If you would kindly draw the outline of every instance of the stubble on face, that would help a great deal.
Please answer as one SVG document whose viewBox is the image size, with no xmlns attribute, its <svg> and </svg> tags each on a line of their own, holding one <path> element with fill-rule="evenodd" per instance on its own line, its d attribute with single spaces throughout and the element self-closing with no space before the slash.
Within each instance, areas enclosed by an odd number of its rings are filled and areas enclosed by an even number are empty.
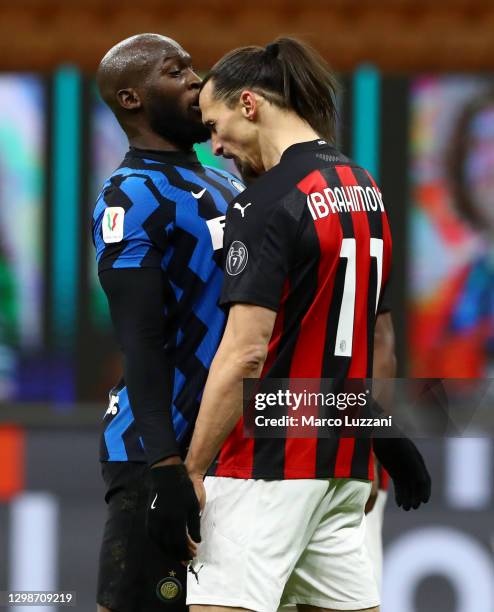
<svg viewBox="0 0 494 612">
<path fill-rule="evenodd" d="M 171 77 L 162 76 L 165 61 L 180 60 L 180 56 L 186 56 L 190 63 L 190 57 L 179 45 L 162 48 L 156 59 L 154 68 L 148 78 L 144 93 L 145 111 L 152 131 L 164 138 L 182 147 L 189 148 L 194 144 L 207 141 L 209 137 L 209 130 L 202 124 L 200 111 L 198 109 L 198 100 L 199 90 L 193 91 L 186 85 L 176 86 Z M 162 81 L 168 77 L 169 81 Z M 188 68 L 181 66 L 184 70 Z"/>
</svg>

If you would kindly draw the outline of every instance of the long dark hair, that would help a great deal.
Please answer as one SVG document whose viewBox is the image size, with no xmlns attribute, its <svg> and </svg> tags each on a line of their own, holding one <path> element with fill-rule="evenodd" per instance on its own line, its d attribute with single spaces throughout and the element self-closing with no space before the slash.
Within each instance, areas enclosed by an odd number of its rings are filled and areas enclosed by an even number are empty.
<svg viewBox="0 0 494 612">
<path fill-rule="evenodd" d="M 282 108 L 292 110 L 303 119 L 319 134 L 330 141 L 334 138 L 337 115 L 336 98 L 338 87 L 336 79 L 329 67 L 320 55 L 307 44 L 290 37 L 279 37 L 265 48 L 256 46 L 243 47 L 231 51 L 215 64 L 203 81 L 203 85 L 211 79 L 214 85 L 214 96 L 232 107 L 236 103 L 242 90 L 251 89 L 263 95 L 269 102 Z"/>
</svg>

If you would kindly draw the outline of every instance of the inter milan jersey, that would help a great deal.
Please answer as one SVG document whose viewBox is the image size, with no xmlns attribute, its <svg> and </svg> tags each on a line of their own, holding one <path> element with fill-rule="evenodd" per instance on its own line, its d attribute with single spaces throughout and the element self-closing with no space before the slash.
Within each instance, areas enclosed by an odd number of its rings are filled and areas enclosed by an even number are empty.
<svg viewBox="0 0 494 612">
<path fill-rule="evenodd" d="M 99 273 L 118 268 L 159 268 L 162 272 L 165 290 L 165 332 L 164 349 L 173 364 L 173 399 L 171 409 L 176 439 L 183 448 L 190 438 L 208 371 L 224 329 L 225 314 L 218 304 L 222 283 L 222 251 L 225 214 L 228 202 L 243 189 L 243 185 L 234 177 L 223 171 L 202 166 L 194 153 L 160 152 L 131 149 L 120 166 L 105 183 L 97 201 L 93 217 L 93 234 Z M 105 461 L 146 461 L 143 438 L 137 429 L 126 386 L 123 382 L 110 392 L 110 403 L 104 418 L 104 429 L 101 444 L 101 459 Z M 163 410 L 170 410 L 170 406 L 163 406 Z"/>
<path fill-rule="evenodd" d="M 225 236 L 225 275 L 222 304 L 247 303 L 275 310 L 277 315 L 267 357 L 261 377 L 288 378 L 325 378 L 343 382 L 347 378 L 371 378 L 375 319 L 390 270 L 391 258 L 391 235 L 381 193 L 369 173 L 343 156 L 323 140 L 294 145 L 284 153 L 279 163 L 234 200 L 227 213 Z M 245 437 L 243 418 L 227 439 L 210 473 L 218 476 L 273 479 L 350 477 L 368 479 L 374 475 L 370 440 L 350 438 L 291 438 L 273 439 Z"/>
</svg>

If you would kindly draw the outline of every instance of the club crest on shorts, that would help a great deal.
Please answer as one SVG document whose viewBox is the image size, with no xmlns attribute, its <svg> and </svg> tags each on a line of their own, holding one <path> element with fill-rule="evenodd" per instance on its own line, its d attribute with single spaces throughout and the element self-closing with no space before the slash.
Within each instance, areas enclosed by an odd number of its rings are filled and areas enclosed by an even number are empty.
<svg viewBox="0 0 494 612">
<path fill-rule="evenodd" d="M 178 579 L 172 576 L 167 577 L 162 579 L 158 582 L 156 589 L 156 594 L 159 599 L 165 603 L 172 603 L 178 600 L 182 593 L 183 589 L 182 585 Z"/>
<path fill-rule="evenodd" d="M 241 273 L 246 267 L 248 260 L 248 253 L 247 248 L 243 242 L 239 241 L 233 241 L 228 252 L 226 260 L 226 271 L 231 276 L 235 276 Z"/>
</svg>

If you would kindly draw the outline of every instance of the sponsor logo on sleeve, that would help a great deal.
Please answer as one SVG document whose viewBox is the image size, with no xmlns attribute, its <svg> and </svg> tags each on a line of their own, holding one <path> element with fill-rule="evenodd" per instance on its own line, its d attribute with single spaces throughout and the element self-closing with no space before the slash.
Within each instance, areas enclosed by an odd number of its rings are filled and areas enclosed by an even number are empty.
<svg viewBox="0 0 494 612">
<path fill-rule="evenodd" d="M 248 260 L 248 250 L 244 243 L 240 241 L 235 241 L 231 244 L 226 261 L 226 271 L 231 276 L 235 276 L 241 273 L 246 267 Z"/>
<path fill-rule="evenodd" d="M 107 207 L 104 213 L 102 228 L 103 238 L 104 242 L 108 244 L 121 242 L 123 239 L 125 210 L 121 207 Z"/>
</svg>

